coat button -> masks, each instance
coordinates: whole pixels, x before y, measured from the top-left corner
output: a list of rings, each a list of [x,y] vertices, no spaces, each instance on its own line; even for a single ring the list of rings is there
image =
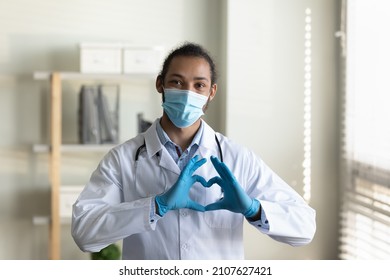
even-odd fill
[[[186,211],[182,211],[181,214],[182,217],[186,217],[188,214],[188,212]]]

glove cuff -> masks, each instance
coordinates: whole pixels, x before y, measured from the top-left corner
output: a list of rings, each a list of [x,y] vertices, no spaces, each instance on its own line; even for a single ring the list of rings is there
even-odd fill
[[[250,218],[256,215],[260,208],[260,202],[256,199],[252,199],[252,202],[250,206],[247,211],[243,214],[246,218]]]
[[[155,201],[158,207],[157,211],[160,216],[163,217],[169,209],[168,208],[166,205],[164,205],[159,196],[156,196],[155,199]]]

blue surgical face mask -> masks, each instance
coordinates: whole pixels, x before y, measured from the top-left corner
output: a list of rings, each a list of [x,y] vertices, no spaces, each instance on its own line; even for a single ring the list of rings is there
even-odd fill
[[[188,90],[172,89],[164,89],[164,102],[161,104],[164,110],[170,119],[176,127],[183,128],[190,126],[196,122],[203,114],[204,116],[203,108],[207,101],[209,97]]]

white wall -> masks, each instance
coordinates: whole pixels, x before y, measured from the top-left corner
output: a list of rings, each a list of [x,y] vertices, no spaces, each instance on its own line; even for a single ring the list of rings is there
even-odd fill
[[[310,205],[317,211],[317,232],[312,244],[297,249],[277,242],[260,234],[250,226],[245,227],[247,258],[259,259],[333,259],[337,257],[338,203],[338,188],[337,184],[338,164],[338,129],[337,82],[335,70],[336,52],[334,33],[336,29],[337,1],[281,0],[249,0],[241,1],[229,0],[227,6],[227,80],[226,131],[228,136],[252,149],[275,171],[303,196],[303,168],[304,72],[305,8],[310,8],[312,12],[312,143],[312,197]]]
[[[312,6],[314,23],[313,40],[315,66],[313,70],[313,185],[312,204],[318,214],[318,230],[315,241],[306,248],[288,248],[246,228],[247,258],[335,258],[337,219],[335,207],[330,201],[336,201],[336,182],[337,172],[335,158],[337,114],[334,68],[334,52],[335,0],[284,0],[262,1],[214,0],[117,0],[105,1],[101,0],[35,1],[0,1],[0,117],[3,121],[0,127],[0,259],[47,259],[48,226],[33,226],[32,215],[47,215],[49,211],[49,190],[47,154],[32,154],[31,145],[47,141],[47,103],[48,83],[33,80],[32,73],[37,70],[78,71],[78,45],[81,41],[123,41],[138,44],[164,45],[167,50],[185,40],[200,42],[215,55],[221,74],[217,96],[206,117],[210,124],[258,152],[270,166],[289,182],[297,181],[295,188],[300,189],[302,176],[301,164],[302,158],[302,43],[303,10],[307,5]],[[121,102],[121,140],[134,135],[136,112],[145,111],[145,117],[152,119],[161,113],[159,95],[154,91],[154,81],[140,81],[135,84],[124,86]],[[63,157],[63,183],[84,183],[101,155],[94,157],[87,154]],[[77,141],[75,113],[79,83],[65,83],[64,88],[64,121],[63,141]],[[69,226],[64,225],[62,259],[84,259],[90,256],[79,251],[70,237]],[[256,120],[256,129],[242,122],[248,115],[251,123]],[[258,104],[253,109],[249,104]]]

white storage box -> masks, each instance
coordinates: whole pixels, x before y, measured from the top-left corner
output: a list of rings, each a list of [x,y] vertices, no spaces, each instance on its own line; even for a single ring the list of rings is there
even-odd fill
[[[61,218],[70,218],[72,215],[72,206],[73,206],[84,187],[85,186],[61,186],[60,189],[60,205],[59,209]]]
[[[80,71],[83,73],[122,73],[122,45],[119,43],[80,43]]]
[[[123,73],[132,73],[157,74],[160,70],[161,65],[162,67],[162,62],[163,48],[158,46],[152,47],[136,46],[126,45],[123,49]]]

